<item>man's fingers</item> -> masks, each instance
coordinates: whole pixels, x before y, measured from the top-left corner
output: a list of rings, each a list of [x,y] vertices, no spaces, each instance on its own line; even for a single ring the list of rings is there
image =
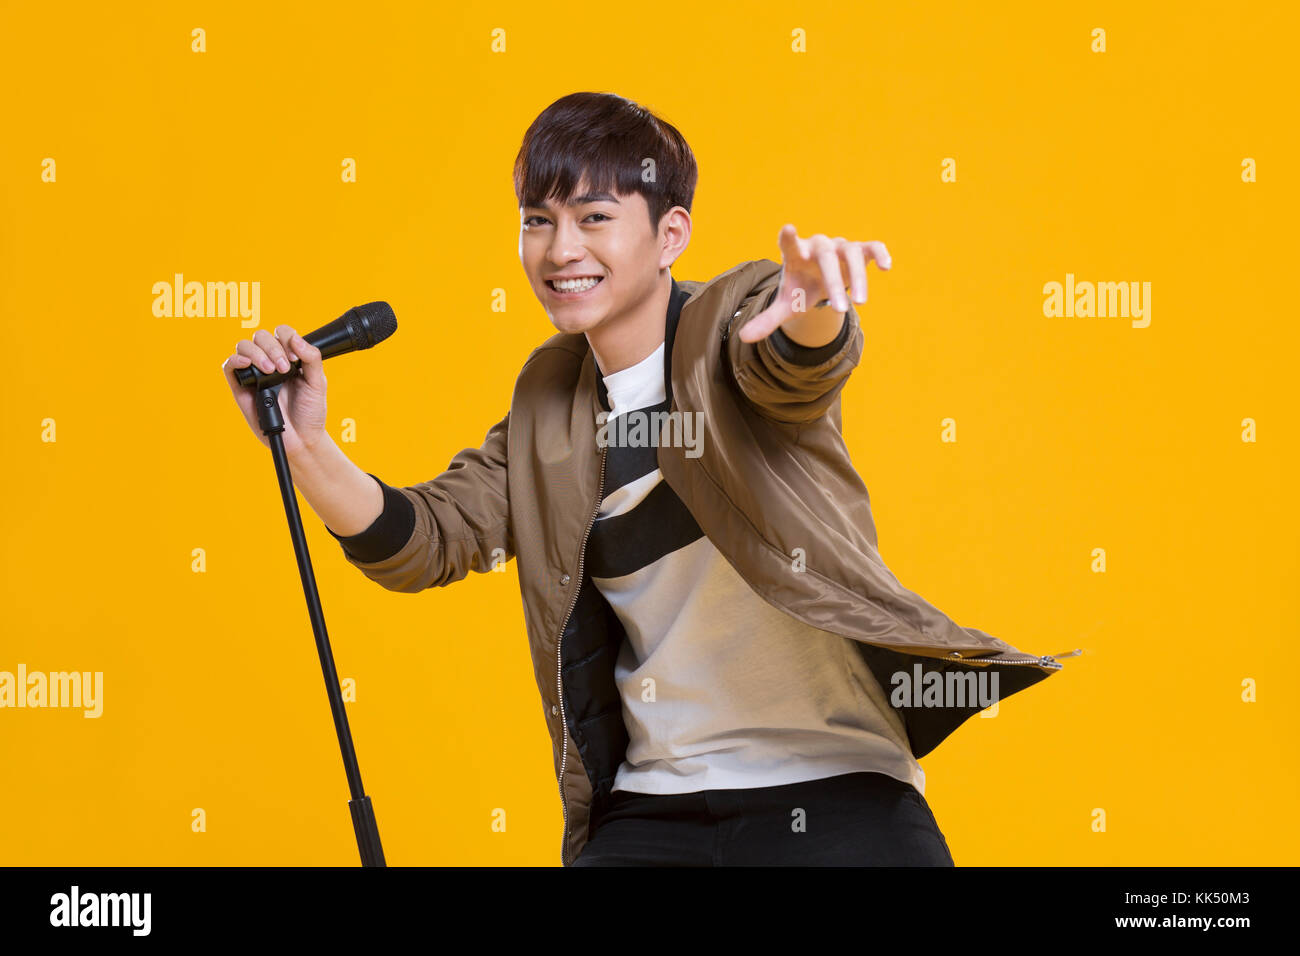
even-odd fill
[[[319,349],[309,343],[301,336],[295,333],[290,337],[290,345],[302,361],[301,370],[304,378],[310,387],[323,389],[327,383],[323,371],[323,363],[321,359]]]
[[[275,336],[284,350],[287,360],[290,362],[296,361],[299,357],[291,346],[292,339],[296,336],[295,330],[291,327],[287,325],[281,325],[276,327],[275,332]]]
[[[767,337],[779,326],[780,322],[768,314],[768,310],[753,318],[742,327],[738,333],[742,342],[750,343],[755,342]]]
[[[250,356],[237,352],[227,358],[222,367],[224,375],[233,391],[241,388],[235,374],[237,369],[246,367],[253,362]]]
[[[854,302],[864,304],[867,300],[867,290],[868,286],[866,270],[866,261],[861,243],[848,243],[841,249],[848,266]]]
[[[891,257],[884,243],[877,241],[870,241],[860,244],[864,247],[870,258],[875,260],[879,268],[887,270],[891,267]]]
[[[259,329],[254,332],[253,341],[262,348],[268,358],[280,372],[288,372],[289,364],[285,357],[283,347],[277,339],[264,329]]]
[[[275,371],[274,363],[261,347],[252,340],[244,339],[237,342],[236,349],[237,353],[248,355],[252,361],[256,363],[263,372],[270,374]],[[263,329],[257,330],[265,334]]]
[[[793,314],[783,296],[778,296],[772,305],[752,318],[740,328],[738,334],[741,341],[751,343],[767,337],[788,318]]]
[[[783,257],[783,261],[787,263],[794,261],[802,260],[806,255],[797,236],[797,230],[793,224],[788,223],[783,226],[778,235],[778,245]]]
[[[814,250],[822,275],[828,298],[835,309],[842,312],[848,310],[848,301],[844,291],[845,282],[840,268],[839,257],[835,244],[827,237],[819,235],[813,238]]]

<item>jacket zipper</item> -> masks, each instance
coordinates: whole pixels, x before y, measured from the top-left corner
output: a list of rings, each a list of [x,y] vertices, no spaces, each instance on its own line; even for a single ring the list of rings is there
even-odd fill
[[[1036,656],[1026,655],[1022,659],[990,661],[997,666],[1008,665],[1036,665],[1050,667],[1061,668],[1057,658],[1080,655],[1081,650],[1077,648],[1069,652],[1064,652],[1051,655]],[[968,658],[961,658],[957,651],[950,656],[954,659],[967,660],[976,662],[980,661],[980,657]]]
[[[567,720],[563,700],[561,667],[562,661],[561,646],[563,633],[577,600],[581,586],[586,542],[598,513],[603,497],[603,482],[605,471],[607,449],[602,446],[600,475],[595,505],[583,536],[577,572],[573,579],[574,585],[573,597],[557,636],[557,690],[562,721],[562,760],[558,782],[564,818],[564,828],[562,836],[561,859],[563,864],[566,858],[568,829],[567,804],[564,792],[564,775],[567,763]]]

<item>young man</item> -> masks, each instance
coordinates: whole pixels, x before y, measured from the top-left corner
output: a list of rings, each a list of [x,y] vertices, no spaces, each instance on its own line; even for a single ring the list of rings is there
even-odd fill
[[[897,581],[880,557],[866,489],[853,468],[840,431],[840,391],[862,356],[863,334],[853,304],[867,301],[867,260],[889,269],[885,245],[779,230],[781,261],[749,260],[706,282],[676,280],[669,269],[689,244],[696,165],[677,129],[613,94],[575,93],[555,101],[530,126],[515,162],[515,187],[521,210],[520,258],[532,288],[558,330],[523,363],[506,416],[432,481],[396,488],[351,464],[324,431],[324,381],[317,352],[285,325],[240,344],[229,365],[303,359],[287,415],[299,431],[286,437],[295,482],[355,567],[390,591],[419,592],[516,559],[533,663],[549,732],[564,816],[562,864],[736,864],[953,865],[946,843],[925,801],[920,758],[990,700],[887,692],[911,681],[932,688],[945,675],[996,677],[996,697],[1004,698],[1060,669],[1054,659],[1025,654],[980,630],[961,627]]]

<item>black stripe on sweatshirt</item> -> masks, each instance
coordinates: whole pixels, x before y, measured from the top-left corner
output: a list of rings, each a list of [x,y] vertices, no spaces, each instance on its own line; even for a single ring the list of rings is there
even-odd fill
[[[665,480],[660,480],[646,497],[631,511],[597,520],[588,542],[587,558],[591,576],[601,578],[619,577],[641,569],[702,537],[703,533],[693,517]]]
[[[621,428],[630,427],[619,423],[621,415],[607,423],[606,439],[608,443],[605,478],[605,498],[614,491],[658,469],[656,444],[620,446],[616,444]],[[649,416],[654,413],[668,411],[668,401],[655,404],[628,414],[647,416],[643,430],[644,440],[652,443],[655,439],[650,436],[656,422]]]

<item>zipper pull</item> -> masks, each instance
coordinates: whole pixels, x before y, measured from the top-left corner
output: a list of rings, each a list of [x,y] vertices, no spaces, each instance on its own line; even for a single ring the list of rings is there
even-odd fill
[[[1040,665],[1049,666],[1055,665],[1058,669],[1061,665],[1057,659],[1060,658],[1078,656],[1083,652],[1077,648],[1069,652],[1065,652],[1052,655],[1044,655],[1039,658]]]

